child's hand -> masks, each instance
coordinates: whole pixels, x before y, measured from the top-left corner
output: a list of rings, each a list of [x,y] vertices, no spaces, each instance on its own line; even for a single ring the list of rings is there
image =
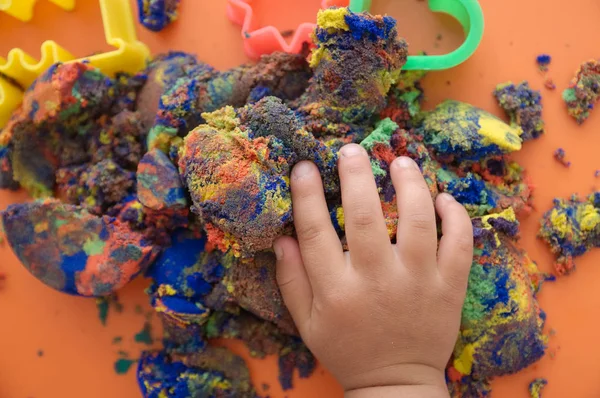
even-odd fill
[[[355,143],[342,147],[339,165],[346,235],[350,251],[344,252],[330,220],[318,169],[311,162],[301,162],[294,167],[291,179],[294,218],[298,241],[290,237],[279,238],[273,246],[277,257],[277,279],[285,301],[304,341],[314,354],[332,373],[342,385],[348,397],[376,396],[405,397],[432,397],[448,395],[444,377],[444,371],[457,338],[461,313],[472,256],[472,226],[466,210],[448,194],[440,194],[436,201],[437,212],[441,218],[443,235],[438,248],[434,207],[426,184],[416,163],[407,157],[397,158],[391,166],[391,174],[397,197],[399,219],[396,246],[390,243],[369,159],[365,150]]]

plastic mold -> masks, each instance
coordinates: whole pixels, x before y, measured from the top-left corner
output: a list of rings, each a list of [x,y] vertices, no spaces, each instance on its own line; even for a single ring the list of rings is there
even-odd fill
[[[29,21],[33,15],[33,9],[37,0],[0,0],[0,11],[3,11],[16,18],[23,21]],[[68,11],[73,9],[75,5],[75,0],[47,0]]]
[[[458,65],[465,61],[474,53],[482,39],[484,28],[484,19],[481,7],[477,0],[429,0],[428,4],[431,11],[441,13],[446,13],[457,19],[462,26],[466,36],[465,40],[461,46],[450,53],[442,55],[427,55],[409,56],[402,70],[439,70],[448,69]],[[371,4],[371,0],[350,0],[349,9],[354,12],[358,12],[369,11]]]
[[[129,1],[117,0],[99,0],[105,35],[107,43],[116,48],[115,50],[77,59],[73,55],[53,41],[45,41],[41,46],[41,57],[39,61],[18,48],[12,49],[6,59],[0,57],[0,74],[5,76],[21,87],[18,87],[6,79],[0,78],[0,128],[6,123],[12,112],[22,100],[22,89],[27,87],[45,70],[51,65],[57,62],[86,61],[97,67],[104,73],[111,76],[120,71],[134,73],[144,68],[150,54],[146,45],[138,40],[135,31],[135,25]],[[53,0],[54,2],[69,3],[65,0]]]
[[[273,26],[268,26],[260,27],[254,17],[252,6],[253,0],[229,0],[226,9],[227,17],[234,23],[242,27],[242,39],[244,43],[244,49],[247,56],[254,59],[258,59],[261,55],[279,51],[291,53],[296,53],[300,52],[304,42],[311,42],[310,36],[316,25],[313,23],[301,23],[295,30],[293,36],[289,44],[284,38],[277,28]],[[327,8],[333,6],[348,6],[348,0],[321,0],[321,8]]]
[[[403,70],[439,70],[448,69],[460,64],[469,58],[476,50],[483,36],[484,24],[484,19],[481,7],[477,0],[428,0],[430,11],[449,14],[459,21],[465,32],[466,39],[459,48],[450,53],[442,55],[423,55],[409,56]],[[260,55],[280,51],[296,53],[300,51],[303,42],[310,42],[310,35],[316,25],[312,23],[302,23],[296,29],[294,35],[288,44],[276,27],[270,26],[259,27],[253,15],[252,0],[229,0],[227,6],[227,16],[233,22],[242,27],[242,37],[245,53],[251,58],[258,59]],[[370,10],[372,0],[322,0],[320,8],[327,8],[333,6],[348,6],[350,10],[357,13]]]

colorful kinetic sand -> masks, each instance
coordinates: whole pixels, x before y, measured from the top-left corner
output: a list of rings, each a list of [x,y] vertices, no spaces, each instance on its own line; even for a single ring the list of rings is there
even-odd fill
[[[141,24],[150,30],[155,31],[160,31],[178,18],[178,8],[180,0],[137,0],[138,6],[139,19]]]
[[[546,88],[549,90],[554,90],[556,89],[556,85],[553,80],[554,79],[548,78],[547,78],[544,83],[545,88]]]
[[[421,130],[425,144],[433,149],[437,156],[454,159],[458,161],[476,159],[492,155],[500,155],[520,150],[522,141],[520,137],[522,131],[518,128],[511,128],[494,116],[484,111],[463,103],[449,100],[437,106],[424,121]]]
[[[544,388],[548,383],[549,382],[545,379],[541,378],[536,378],[530,383],[529,387],[529,391],[531,398],[542,398],[542,392]]]
[[[180,362],[171,360],[159,353],[145,353],[139,361],[138,370],[138,380],[143,396],[149,398],[172,397],[191,397],[200,396],[237,397],[240,392],[223,373],[214,371],[207,371],[197,368],[191,368]]]
[[[0,56],[0,126],[4,126],[12,113],[19,105],[23,96],[22,89],[29,87],[36,78],[52,65],[58,62],[67,62],[71,61],[89,63],[98,68],[104,73],[113,78],[119,72],[134,73],[143,69],[150,55],[147,46],[137,39],[134,23],[129,2],[120,0],[99,0],[106,42],[116,49],[106,52],[97,53],[78,59],[52,40],[47,40],[42,43],[40,49],[41,56],[39,60],[33,57],[19,48],[13,48],[8,54],[6,59]],[[21,19],[26,20],[31,17],[35,0],[3,0],[0,4],[0,8]],[[73,9],[75,0],[49,0],[66,9]]]
[[[107,216],[97,217],[78,207],[64,204],[54,198],[43,201],[12,205],[2,213],[2,221],[7,234],[7,240],[25,267],[37,278],[52,288],[68,293],[86,296],[99,296],[109,294],[122,287],[146,268],[153,260],[156,254],[156,248],[143,238],[142,234],[132,231],[127,224],[116,221]]]
[[[304,45],[310,45],[310,35],[316,27],[314,23],[301,23],[295,29],[286,32],[292,37],[289,42],[285,40],[286,35],[273,26],[260,26],[253,10],[253,0],[228,0],[226,12],[227,16],[232,22],[241,27],[241,34],[245,52],[248,57],[258,59],[261,55],[277,52],[299,53]],[[431,11],[452,16],[461,24],[465,34],[465,39],[461,46],[448,54],[436,55],[409,55],[403,70],[420,71],[440,70],[452,68],[466,61],[476,50],[482,38],[484,29],[484,22],[483,13],[478,1],[474,0],[443,0],[441,1],[430,1],[428,4]],[[321,0],[320,5],[321,9],[326,9],[333,6],[342,7],[346,6],[355,13],[369,12],[372,0]]]
[[[474,397],[488,391],[490,378],[516,372],[538,360],[544,354],[543,317],[534,295],[545,277],[525,253],[515,247],[519,227],[514,214],[525,214],[531,209],[531,189],[519,165],[508,160],[508,154],[521,148],[521,126],[510,126],[475,106],[448,100],[429,112],[420,112],[422,73],[400,71],[407,57],[407,43],[398,38],[394,19],[353,13],[344,8],[321,11],[309,66],[302,56],[281,53],[263,57],[257,65],[244,65],[222,73],[184,53],[172,53],[157,57],[142,74],[111,79],[87,64],[56,65],[35,82],[0,138],[3,150],[2,186],[21,186],[44,199],[11,207],[1,214],[9,244],[34,275],[52,287],[75,294],[97,296],[110,294],[144,269],[153,282],[147,292],[164,325],[163,350],[144,353],[138,368],[139,385],[145,397],[255,396],[246,364],[229,350],[211,345],[211,338],[236,338],[246,342],[253,356],[278,355],[281,387],[291,389],[294,372],[308,378],[317,363],[303,344],[284,305],[275,280],[274,255],[269,249],[277,235],[294,233],[289,186],[289,171],[300,159],[314,160],[322,174],[333,224],[344,242],[344,222],[336,166],[338,149],[347,142],[360,143],[369,153],[390,237],[395,240],[397,222],[396,199],[388,168],[396,156],[410,156],[420,165],[432,196],[448,191],[467,207],[475,228],[475,256],[457,344],[447,370],[448,385],[454,397]]]
[[[530,88],[527,81],[525,81],[517,85],[510,82],[498,85],[494,91],[494,95],[500,106],[506,112],[510,119],[511,126],[522,129],[521,140],[526,141],[537,138],[544,133],[544,123],[542,119],[542,109],[540,92]]]
[[[205,239],[189,231],[180,231],[175,234],[172,246],[164,251],[147,274],[155,281],[149,290],[152,304],[162,317],[167,332],[164,340],[166,349],[173,356],[191,364],[198,361],[217,361],[220,356],[231,358],[224,365],[231,363],[237,368],[243,365],[243,361],[230,353],[226,354],[209,346],[208,339],[218,337],[236,337],[248,342],[252,356],[261,357],[267,354],[279,354],[281,377],[285,386],[290,387],[291,376],[295,368],[299,368],[301,375],[309,375],[314,367],[314,359],[295,336],[296,332],[290,317],[284,306],[274,278],[274,258],[271,252],[258,253],[253,259],[242,261],[229,254],[204,251]],[[241,369],[220,370],[229,373]],[[264,318],[273,322],[264,322]]]
[[[227,105],[241,106],[248,102],[255,102],[266,96],[272,95],[288,100],[296,98],[304,92],[311,74],[303,55],[278,53],[263,57],[257,65],[243,65],[224,72],[218,72],[208,65],[196,61],[188,55],[179,53],[171,53],[154,60],[149,69],[148,82],[141,95],[143,114],[149,114],[151,110],[155,115],[148,137],[148,148],[158,147],[167,152],[169,143],[172,137],[185,135],[194,127],[203,122],[202,113],[216,110]]]
[[[553,208],[544,214],[541,221],[541,228],[538,236],[547,242],[556,257],[555,269],[558,274],[568,274],[575,269],[574,259],[591,249],[600,246],[600,193],[596,192],[590,195],[584,200],[580,200],[575,195],[569,199],[555,199]]]
[[[551,56],[547,54],[541,54],[536,57],[536,62],[540,70],[541,71],[546,72],[548,69],[548,67],[551,62]]]
[[[290,31],[291,38],[286,40],[286,35],[274,26],[261,26],[255,12],[253,7],[255,3],[251,0],[227,0],[226,14],[229,20],[241,28],[241,36],[243,43],[245,52],[248,57],[258,60],[263,55],[270,54],[275,52],[298,53],[302,52],[302,48],[310,42],[310,36],[316,26],[313,22],[308,22],[302,23]],[[320,8],[325,9],[334,6],[348,6],[349,0],[320,0]]]
[[[546,277],[537,271],[537,267],[526,253],[516,247],[513,240],[519,229],[513,211],[510,209],[503,212],[473,219],[475,242],[474,259],[469,280],[469,286],[463,309],[460,334],[450,365],[446,371],[452,396],[484,396],[489,387],[487,383],[490,377],[514,373],[541,358],[544,354],[547,338],[542,333],[545,316],[534,297],[538,287],[531,280],[542,280]]]
[[[571,162],[566,160],[566,153],[564,149],[562,148],[557,148],[553,155],[555,159],[565,167],[567,167],[567,168],[571,166]]]
[[[136,167],[143,153],[141,127],[138,113],[133,111],[136,93],[144,81],[144,77],[110,79],[87,63],[56,64],[34,82],[25,95],[23,103],[0,134],[0,146],[7,171],[0,174],[0,187],[14,188],[17,182],[35,197],[49,197],[56,191],[70,203],[84,206],[94,213],[99,215],[131,193],[134,185]]]
[[[188,208],[188,201],[177,170],[166,155],[159,150],[153,149],[146,153],[142,158],[138,166],[137,177],[137,191],[138,199],[142,205],[150,209],[158,211],[175,210],[182,210]]]
[[[578,124],[582,124],[589,116],[591,111],[594,107],[600,95],[600,62],[597,60],[591,60],[581,64],[574,77],[571,81],[568,88],[564,90],[562,96],[567,106],[568,113],[576,120]]]

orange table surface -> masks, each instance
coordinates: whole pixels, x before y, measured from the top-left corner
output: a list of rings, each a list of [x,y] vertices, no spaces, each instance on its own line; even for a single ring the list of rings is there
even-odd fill
[[[528,80],[533,87],[542,91],[547,134],[540,139],[527,143],[515,157],[528,171],[535,185],[535,211],[522,222],[521,243],[544,270],[552,270],[552,256],[544,244],[536,239],[540,215],[550,207],[552,198],[573,193],[587,194],[600,185],[593,172],[600,167],[600,111],[595,112],[583,126],[578,126],[567,114],[560,96],[580,62],[600,56],[598,22],[600,18],[600,3],[596,0],[501,0],[481,0],[487,25],[484,38],[476,54],[461,66],[447,71],[430,73],[425,80],[428,109],[446,98],[466,101],[502,116],[491,94],[497,82]],[[143,289],[149,282],[139,278],[121,291],[122,313],[110,312],[107,326],[101,326],[93,300],[71,297],[47,288],[32,277],[19,263],[5,243],[0,248],[0,269],[9,276],[0,289],[0,398],[140,397],[133,368],[125,375],[117,375],[112,367],[122,349],[134,359],[145,346],[134,342],[133,336],[143,328],[144,316],[133,310],[138,304],[150,311]],[[515,375],[494,380],[493,397],[528,397],[527,384],[537,376],[550,380],[543,397],[600,397],[600,345],[597,341],[600,307],[600,251],[587,254],[577,261],[578,269],[574,274],[544,285],[539,300],[547,315],[547,330],[557,331],[550,339],[548,354],[539,362]],[[138,32],[154,53],[174,49],[196,53],[203,60],[221,69],[245,62],[239,28],[225,18],[225,0],[182,0],[179,21],[158,35],[139,27]],[[47,1],[37,3],[34,20],[26,25],[0,12],[0,54],[5,55],[11,47],[21,47],[36,56],[43,39],[54,39],[77,56],[110,49],[104,42],[98,4],[93,0],[78,0],[75,12],[66,13]],[[388,13],[398,19],[398,32],[409,40],[412,52],[442,53],[461,43],[461,30],[453,19],[432,15],[422,0],[374,0],[373,12]],[[275,358],[248,361],[258,393],[264,393],[263,382],[271,385],[267,393],[272,397],[335,397],[343,395],[335,380],[320,367],[310,379],[294,379],[295,390],[282,392],[276,379],[277,370]],[[262,21],[286,30],[313,18],[320,0],[255,0]],[[557,90],[551,91],[542,87],[545,77],[538,70],[534,58],[541,53],[553,55],[548,75],[556,82]],[[11,203],[27,200],[26,193],[0,191],[0,210]],[[568,169],[557,163],[551,154],[562,146],[573,165]],[[247,351],[242,344],[232,343],[233,349],[248,359]],[[158,320],[154,317],[156,347],[160,336]],[[123,343],[113,344],[114,336],[123,336]]]

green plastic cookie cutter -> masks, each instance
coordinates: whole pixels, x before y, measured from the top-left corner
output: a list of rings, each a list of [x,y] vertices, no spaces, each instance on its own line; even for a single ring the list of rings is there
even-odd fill
[[[460,47],[450,53],[442,55],[416,55],[408,56],[407,61],[402,70],[442,70],[451,68],[460,64],[465,61],[474,53],[481,41],[484,29],[484,19],[481,7],[477,0],[428,0],[428,4],[431,11],[441,13],[445,13],[450,15],[457,19],[462,26],[465,33],[466,39]],[[349,9],[354,13],[369,11],[371,6],[371,0],[350,0]]]

